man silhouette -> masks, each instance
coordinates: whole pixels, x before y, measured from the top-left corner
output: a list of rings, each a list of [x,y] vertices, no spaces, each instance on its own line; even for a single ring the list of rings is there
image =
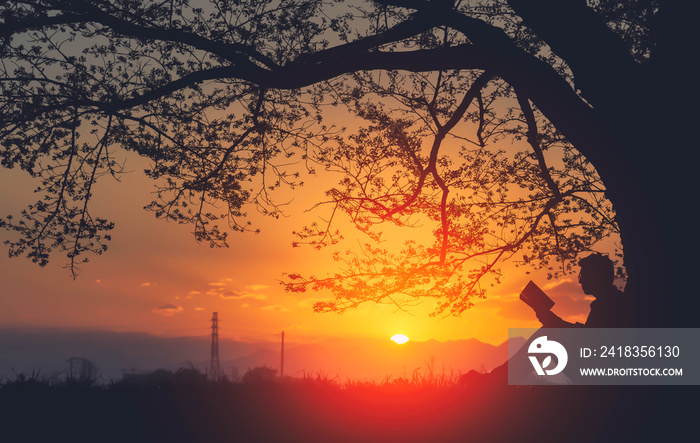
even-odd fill
[[[585,323],[571,323],[565,321],[551,311],[541,312],[536,312],[537,317],[545,328],[589,327],[596,328],[607,328],[628,326],[629,311],[626,306],[624,293],[614,286],[614,265],[608,257],[600,254],[593,254],[582,259],[578,263],[580,267],[579,282],[584,293],[595,298],[590,305],[590,312]]]
[[[537,338],[547,334],[546,328],[565,328],[576,327],[599,328],[630,327],[630,314],[624,293],[614,286],[614,265],[608,257],[600,254],[593,254],[581,259],[578,263],[580,267],[579,282],[584,293],[595,298],[590,305],[590,311],[585,324],[567,322],[549,310],[536,312],[537,317],[543,325],[508,361],[491,371],[491,380],[498,380],[499,384],[507,379],[508,365],[518,361],[519,372],[524,374],[532,370],[528,359],[523,357],[528,353],[529,344]],[[553,379],[553,383],[559,383]]]

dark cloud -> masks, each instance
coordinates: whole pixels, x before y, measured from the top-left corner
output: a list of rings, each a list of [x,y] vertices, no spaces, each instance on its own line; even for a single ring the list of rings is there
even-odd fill
[[[153,310],[152,312],[159,315],[170,316],[178,313],[182,313],[185,309],[181,306],[177,306],[172,304],[165,304]]]
[[[241,292],[233,290],[227,290],[223,292],[218,295],[223,299],[241,299],[245,297],[246,297],[247,293],[245,292]]]

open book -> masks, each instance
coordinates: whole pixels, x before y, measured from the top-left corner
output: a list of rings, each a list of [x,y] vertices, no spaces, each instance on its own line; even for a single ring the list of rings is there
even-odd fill
[[[535,312],[545,312],[551,310],[555,303],[532,281],[530,281],[523,290],[520,295],[520,299],[530,306]]]

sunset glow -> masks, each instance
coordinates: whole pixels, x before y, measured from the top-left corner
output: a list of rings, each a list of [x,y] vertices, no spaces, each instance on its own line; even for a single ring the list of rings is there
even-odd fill
[[[383,284],[400,295],[403,291],[426,290],[422,296],[401,295],[394,300],[369,298],[341,315],[318,312],[314,306],[332,303],[336,294],[354,294],[352,283],[333,292],[326,286],[289,292],[281,283],[291,274],[333,281],[334,275],[345,275],[344,262],[362,256],[368,269],[406,260],[420,270],[422,261],[432,263],[427,251],[444,243],[435,236],[440,228],[434,206],[426,206],[433,191],[426,188],[425,199],[396,213],[396,222],[378,223],[372,234],[382,241],[371,250],[387,252],[366,255],[369,233],[356,228],[352,218],[319,202],[328,201],[328,189],[344,189],[345,169],[320,167],[318,174],[307,174],[305,162],[289,157],[286,173],[301,175],[304,186],[279,187],[270,198],[284,210],[284,222],[261,211],[246,211],[251,232],[230,232],[229,248],[213,248],[193,240],[192,226],[156,219],[154,213],[142,210],[154,200],[154,179],[137,171],[151,170],[153,159],[113,147],[126,172],[116,181],[107,175],[89,191],[94,197],[91,207],[100,218],[116,222],[108,252],[81,265],[75,280],[65,268],[65,257],[56,254],[45,268],[23,258],[0,257],[0,280],[3,284],[0,305],[0,324],[7,329],[61,328],[90,335],[97,331],[145,335],[161,338],[210,336],[212,312],[218,312],[220,338],[247,344],[271,343],[271,362],[277,363],[277,346],[282,330],[288,346],[335,340],[370,340],[379,359],[391,352],[404,353],[408,348],[471,339],[499,347],[507,338],[508,328],[540,327],[540,322],[518,295],[530,279],[537,282],[556,303],[555,313],[570,322],[586,322],[591,300],[586,298],[574,275],[548,281],[549,270],[515,266],[514,261],[499,264],[504,281],[492,287],[487,275],[478,284],[490,288],[485,298],[473,297],[460,314],[434,315],[453,286],[438,286],[432,293],[417,280],[413,286],[394,287],[402,278],[386,279]],[[19,214],[36,200],[37,180],[22,170],[3,168],[0,178],[0,200],[3,214]],[[361,132],[367,122],[345,107],[324,107],[323,119],[345,129],[343,137]],[[312,247],[296,234],[322,220],[331,220],[340,235],[323,248]],[[454,129],[461,137],[444,139],[441,155],[460,161],[464,134],[473,134],[478,125],[466,118]],[[363,170],[364,179],[389,180],[404,167],[382,156],[384,176]],[[375,142],[394,143],[378,130],[368,134],[366,150]],[[415,186],[400,181],[401,192],[387,200],[396,205]],[[343,373],[363,376],[360,363],[349,359]],[[455,254],[468,254],[468,235],[453,243]],[[416,152],[425,154],[432,146],[432,137],[416,140]],[[456,208],[454,226],[471,226]],[[223,119],[235,110],[213,110],[210,118]],[[512,151],[531,149],[524,139],[512,145]],[[451,191],[450,198],[456,201],[472,188]],[[563,155],[560,147],[551,147],[547,158]],[[406,344],[410,338],[397,332],[412,333],[409,347],[392,346],[385,337],[397,345]],[[367,213],[368,220],[382,221],[385,215]],[[207,361],[207,345],[200,347],[200,361]],[[612,238],[600,249],[613,251],[615,242]],[[259,175],[245,186],[263,186]],[[510,102],[492,104],[505,113]],[[378,196],[377,204],[366,207],[383,208],[386,202]],[[471,277],[467,269],[461,273],[468,284]],[[369,282],[358,281],[358,288],[371,287]],[[352,189],[346,197],[356,202]],[[318,369],[326,369],[319,358]],[[338,159],[352,161],[341,154]]]
[[[393,336],[392,335],[391,340],[398,344],[403,344],[409,341],[409,338],[405,335],[401,334],[397,334]]]

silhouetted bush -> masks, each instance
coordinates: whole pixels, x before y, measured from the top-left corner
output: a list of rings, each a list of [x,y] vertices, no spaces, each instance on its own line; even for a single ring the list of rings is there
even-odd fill
[[[184,369],[182,368],[175,372],[162,369],[157,370],[151,373],[141,374],[125,374],[123,378],[117,382],[118,385],[148,386],[167,386],[179,384],[201,384],[207,382],[206,375],[194,368]]]
[[[245,373],[241,379],[241,383],[255,383],[270,382],[276,380],[276,370],[265,366],[250,369]]]

